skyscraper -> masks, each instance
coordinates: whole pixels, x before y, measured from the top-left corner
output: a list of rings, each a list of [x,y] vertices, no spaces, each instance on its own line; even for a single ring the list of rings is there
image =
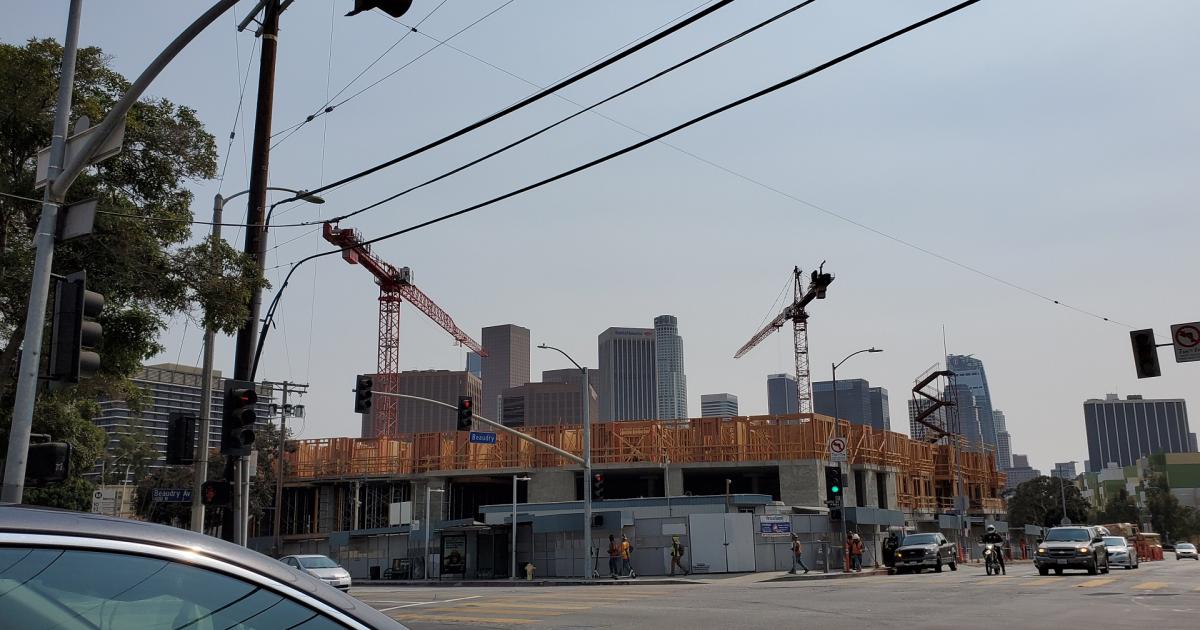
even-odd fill
[[[943,393],[943,399],[953,404],[946,408],[951,432],[958,433],[964,436],[968,445],[977,449],[982,448],[982,421],[984,410],[980,405],[971,388],[965,383],[954,381],[953,385],[946,387]],[[990,426],[992,421],[990,407],[987,411]]]
[[[655,360],[657,411],[657,419],[684,419],[688,418],[687,407],[686,378],[684,370],[684,358],[682,338],[678,333],[678,324],[676,316],[662,315],[654,318]]]
[[[889,399],[887,389],[882,387],[871,387],[868,391],[870,398],[870,402],[872,425],[879,429],[887,431],[891,431]]]
[[[1051,477],[1058,477],[1069,481],[1074,480],[1077,475],[1075,462],[1064,462],[1060,463],[1055,463],[1053,470],[1051,472]]]
[[[928,427],[916,421],[917,415],[930,407],[932,402],[924,398],[913,398],[908,400],[909,428],[909,434],[913,439],[927,441],[927,435],[934,434]],[[947,427],[946,407],[941,407],[925,418],[925,421],[944,429]]]
[[[738,399],[736,395],[725,393],[719,393],[715,394],[705,394],[701,396],[701,409],[703,417],[736,417],[738,414]]]
[[[1006,419],[1004,413],[998,409],[993,409],[993,424],[997,432],[997,466],[1000,470],[1012,467],[1011,436],[1006,427]]]
[[[1005,471],[1006,477],[1006,489],[1014,489],[1022,483],[1035,479],[1041,476],[1040,470],[1035,469],[1029,466],[1027,455],[1012,454],[1013,465]]]
[[[974,398],[974,403],[978,408],[979,433],[982,442],[994,447],[997,443],[997,432],[994,426],[992,401],[983,362],[973,356],[953,355],[948,355],[946,361],[948,369],[954,373],[954,383],[968,386]]]
[[[1190,452],[1188,420],[1185,401],[1181,399],[1146,399],[1132,394],[1122,401],[1116,394],[1108,394],[1104,400],[1091,399],[1084,402],[1084,416],[1088,447],[1088,460],[1089,472],[1098,472],[1111,462],[1123,467],[1131,465],[1139,458],[1150,454]]]
[[[782,373],[768,375],[767,379],[768,399],[768,414],[773,415],[798,414],[797,378],[790,374]]]
[[[890,430],[890,414],[887,409],[887,390],[880,387],[871,388],[868,381],[861,379],[839,379],[836,406],[837,416],[854,424],[868,426],[878,430]],[[813,409],[817,413],[833,417],[835,415],[833,385],[833,381],[817,381],[812,384],[813,398]],[[795,391],[793,382],[793,396]]]
[[[469,396],[480,400],[482,388],[480,381],[475,375],[465,371],[435,370],[401,371],[397,376],[397,393],[423,397],[456,406],[459,396]],[[456,410],[413,399],[399,399],[397,407],[397,434],[455,431],[457,424]],[[381,407],[374,404],[369,412],[362,414],[362,437],[375,437],[374,412]],[[499,415],[480,414],[494,421]]]
[[[502,397],[503,403],[502,423],[508,426],[579,425],[582,421],[583,405],[582,387],[578,375],[573,379],[525,384],[517,387],[504,390]],[[591,419],[598,416],[598,399],[594,388],[589,387],[589,411]],[[577,375],[578,370],[570,370]]]
[[[482,357],[478,354],[472,351],[467,353],[466,358],[466,371],[471,373],[482,379]]]
[[[482,331],[482,345],[489,355],[482,359],[481,369],[482,375],[482,399],[477,405],[481,415],[492,420],[501,417],[501,394],[506,389],[522,385],[530,381],[530,329],[513,324],[486,327]]]
[[[600,415],[603,421],[654,419],[657,413],[655,330],[651,328],[622,328],[612,327],[603,332],[598,336]]]

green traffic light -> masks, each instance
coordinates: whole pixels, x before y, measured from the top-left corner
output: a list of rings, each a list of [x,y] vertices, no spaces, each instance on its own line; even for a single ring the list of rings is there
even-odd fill
[[[840,492],[840,487],[836,485],[835,485],[831,487],[832,492],[836,493]]]

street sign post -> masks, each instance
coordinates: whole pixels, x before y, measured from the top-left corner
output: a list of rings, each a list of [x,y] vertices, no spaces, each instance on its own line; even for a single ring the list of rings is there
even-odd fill
[[[470,431],[469,443],[490,444],[496,444],[497,438],[497,434],[493,432]]]
[[[1171,325],[1171,335],[1177,363],[1200,361],[1200,321],[1190,323]]]
[[[827,452],[830,462],[847,462],[847,442],[845,438],[841,437],[835,437],[828,440],[827,445]]]

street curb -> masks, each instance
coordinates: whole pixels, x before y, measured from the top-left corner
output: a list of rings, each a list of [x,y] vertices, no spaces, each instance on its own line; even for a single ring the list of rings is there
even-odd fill
[[[887,570],[873,570],[859,573],[845,573],[840,571],[828,573],[816,573],[791,575],[787,574],[773,578],[762,580],[759,582],[780,582],[803,581],[832,580],[838,579],[861,578],[876,576],[888,576]]]
[[[541,579],[529,580],[458,580],[454,581],[422,580],[356,580],[353,586],[388,586],[411,587],[543,587],[566,586],[626,586],[649,585],[687,585],[708,584],[712,582],[696,580],[664,578],[660,579],[650,578],[637,578],[622,580],[545,580]]]

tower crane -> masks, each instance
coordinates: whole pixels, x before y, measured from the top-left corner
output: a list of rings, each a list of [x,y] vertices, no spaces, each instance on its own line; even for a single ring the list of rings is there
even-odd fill
[[[342,258],[350,264],[360,264],[372,274],[379,289],[379,316],[377,372],[373,390],[386,393],[399,393],[399,324],[402,301],[407,300],[450,334],[458,344],[466,347],[483,357],[488,356],[487,352],[454,322],[452,318],[412,283],[412,273],[409,267],[397,268],[375,255],[356,230],[339,228],[331,223],[323,223],[322,236],[332,244],[342,249]],[[373,427],[376,436],[395,436],[398,432],[399,399],[392,396],[374,396],[372,407],[375,420]]]
[[[825,299],[827,289],[834,279],[832,274],[823,272],[823,261],[818,270],[812,272],[807,289],[802,291],[803,274],[798,266],[793,269],[794,301],[736,352],[734,358],[739,359],[790,320],[793,324],[798,411],[802,413],[813,413],[812,396],[808,351],[808,317],[807,306],[813,299]]]

